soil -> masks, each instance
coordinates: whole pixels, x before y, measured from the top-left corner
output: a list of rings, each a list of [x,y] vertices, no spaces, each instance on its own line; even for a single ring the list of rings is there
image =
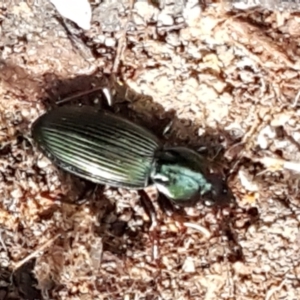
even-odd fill
[[[300,129],[298,123],[300,112],[300,49],[300,18],[298,11],[273,11],[258,7],[241,10],[226,7],[222,2],[200,1],[90,1],[93,14],[90,30],[84,30],[61,16],[50,1],[12,1],[0,3],[0,196],[0,299],[206,299],[238,299],[249,300],[300,299],[299,203]],[[95,187],[84,181],[59,170],[39,152],[30,135],[31,123],[60,99],[73,98],[69,103],[97,105],[105,100],[101,91],[104,86],[115,92],[113,110],[146,126],[159,136],[164,125],[172,118],[173,123],[168,137],[163,138],[166,145],[183,145],[202,152],[208,163],[217,164],[228,178],[228,184],[236,198],[236,204],[221,208],[207,207],[200,203],[168,217],[159,207],[157,199],[153,200],[159,224],[157,250],[149,233],[149,218],[140,201],[137,191],[107,187]],[[83,194],[87,201],[80,205],[75,202]],[[148,188],[148,193],[155,197],[156,191]]]

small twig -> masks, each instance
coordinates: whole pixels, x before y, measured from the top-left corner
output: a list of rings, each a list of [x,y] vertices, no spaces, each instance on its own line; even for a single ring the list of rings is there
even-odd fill
[[[257,117],[250,129],[244,136],[242,140],[242,141],[245,145],[245,148],[248,150],[250,146],[250,143],[249,143],[253,137],[254,133],[258,131],[259,126],[261,122],[260,118],[259,117],[257,113]],[[252,115],[251,113],[250,111],[250,115]]]
[[[169,31],[179,30],[187,27],[188,26],[184,23],[179,23],[181,24],[176,24],[169,26],[161,26],[157,28],[158,32],[162,34],[162,33],[171,32]]]
[[[255,159],[260,162],[265,166],[270,169],[275,170],[280,170],[285,169],[297,172],[298,173],[300,173],[300,163],[298,162],[293,161],[289,161],[282,159],[269,157],[265,157],[263,158]]]
[[[296,96],[292,105],[290,106],[293,108],[295,108],[298,104],[298,103],[300,96],[300,88]]]
[[[45,242],[45,244],[40,246],[34,251],[22,260],[15,264],[14,269],[15,270],[19,268],[28,261],[37,256],[39,252],[43,251],[45,249],[53,243],[61,234],[59,233],[51,239],[49,241]]]
[[[2,237],[2,233],[3,233],[1,229],[0,231],[0,241],[2,246],[6,253],[7,252],[8,252],[7,248],[4,242]]]
[[[115,58],[112,72],[113,74],[117,74],[119,68],[120,62],[127,45],[126,37],[129,26],[129,25],[133,23],[131,21],[127,21],[126,25],[125,25],[123,30],[121,32],[120,39],[119,37],[118,45]],[[132,12],[134,5],[134,0],[130,0],[130,4],[129,11],[130,9],[129,19],[132,20]]]
[[[208,239],[211,237],[211,233],[204,227],[198,224],[188,222],[184,222],[183,224],[185,227],[194,229],[200,232]]]
[[[244,145],[244,147],[240,152],[237,157],[236,161],[231,169],[230,174],[234,173],[241,160],[249,150],[251,147],[251,140],[253,140],[254,134],[259,131],[259,130],[263,125],[264,123],[260,118],[257,111],[256,116],[256,117],[249,131],[246,132],[241,142],[238,143],[229,148],[226,152],[226,153],[230,153],[230,151],[234,148],[239,146]],[[249,117],[250,117],[254,114],[250,110]]]
[[[287,279],[284,279],[279,286],[271,288],[272,289],[268,290],[267,294],[266,292],[265,300],[268,300],[274,297],[271,297],[278,291],[280,291],[285,284],[286,280]]]
[[[233,279],[233,275],[231,271],[230,273],[231,265],[227,259],[227,263],[225,264],[226,270],[227,279],[226,281],[231,293],[231,297],[235,296],[234,295],[235,289],[235,285]]]
[[[279,158],[267,157],[260,158],[250,157],[252,158],[249,157],[252,161],[261,163],[262,164],[268,169],[272,171],[277,171],[285,169],[290,170],[295,172],[300,173],[300,162],[293,161],[289,161],[284,159]]]
[[[241,37],[247,37],[250,44],[252,40],[256,42],[270,55],[275,58],[279,58],[283,62],[292,69],[298,70],[299,68],[278,45],[273,43],[271,39],[267,36],[262,33],[258,28],[252,25],[245,21],[235,17],[231,17],[224,24],[228,25],[231,30]],[[261,59],[257,57],[260,62],[262,67],[265,68],[264,63],[262,63]],[[241,43],[236,40],[233,41],[241,45]]]

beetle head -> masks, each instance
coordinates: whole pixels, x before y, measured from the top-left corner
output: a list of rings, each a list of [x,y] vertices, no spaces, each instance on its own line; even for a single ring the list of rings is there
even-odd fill
[[[183,206],[191,206],[202,200],[207,205],[223,205],[232,201],[233,195],[227,185],[226,180],[220,173],[213,173],[210,167],[210,163],[198,153],[190,149],[183,147],[175,147],[171,148],[168,148],[157,154],[154,167],[152,171],[151,178],[153,182],[161,193],[162,193],[175,204]]]

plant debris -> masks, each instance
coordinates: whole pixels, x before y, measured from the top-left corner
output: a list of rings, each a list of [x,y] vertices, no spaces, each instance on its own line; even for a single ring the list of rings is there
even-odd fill
[[[267,10],[262,7],[226,11],[221,1],[207,1],[201,7],[198,1],[90,1],[92,16],[90,29],[84,30],[67,20],[63,21],[55,8],[48,0],[34,1],[3,1],[0,5],[1,58],[0,63],[0,224],[0,299],[30,298],[29,294],[38,299],[230,299],[299,299],[299,207],[300,195],[299,168],[300,158],[299,49],[299,15],[292,11]],[[171,216],[163,214],[155,198],[153,203],[157,211],[158,232],[157,259],[152,259],[153,242],[149,233],[149,220],[136,191],[103,187],[89,187],[88,183],[56,169],[36,148],[30,136],[30,127],[33,121],[56,102],[64,99],[97,105],[101,105],[103,94],[98,90],[108,82],[114,93],[114,110],[160,134],[163,123],[173,117],[166,144],[183,145],[203,151],[208,159],[225,170],[237,202],[236,207],[216,209],[199,206],[174,211]],[[80,205],[75,203],[82,193],[87,201]]]

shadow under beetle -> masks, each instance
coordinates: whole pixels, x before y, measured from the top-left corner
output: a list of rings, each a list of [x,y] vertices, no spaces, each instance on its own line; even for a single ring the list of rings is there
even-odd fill
[[[103,110],[88,106],[62,106],[52,110],[39,117],[32,125],[32,135],[42,152],[55,164],[62,169],[94,183],[139,190],[143,203],[147,194],[142,190],[149,185],[155,185],[158,191],[175,205],[184,206],[191,206],[199,201],[203,201],[205,205],[221,205],[229,203],[234,199],[232,194],[223,175],[212,170],[211,163],[195,151],[185,147],[165,147],[161,141],[149,130],[109,111]],[[156,219],[152,203],[147,199],[146,207],[152,222]]]

